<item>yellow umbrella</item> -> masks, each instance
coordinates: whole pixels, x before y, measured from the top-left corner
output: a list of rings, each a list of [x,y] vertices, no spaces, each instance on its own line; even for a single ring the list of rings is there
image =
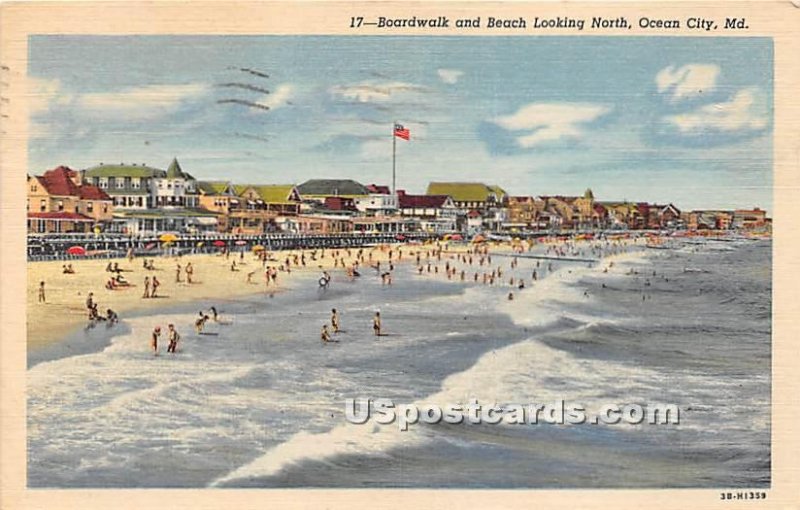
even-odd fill
[[[256,245],[252,247],[252,251],[254,252],[261,251],[265,250],[265,247],[261,245]]]
[[[168,234],[162,234],[159,238],[160,241],[165,242],[173,242],[178,240],[178,238],[176,235],[167,233]]]
[[[201,247],[205,244],[203,243],[205,242],[202,241],[198,242],[196,246],[199,247]]]

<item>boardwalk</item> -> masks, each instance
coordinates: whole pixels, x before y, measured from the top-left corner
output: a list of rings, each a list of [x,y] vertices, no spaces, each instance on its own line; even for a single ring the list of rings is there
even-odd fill
[[[88,235],[74,234],[28,235],[27,256],[29,261],[48,260],[67,260],[91,258],[111,258],[125,256],[130,248],[136,256],[155,256],[169,254],[215,253],[225,249],[236,252],[252,250],[256,246],[261,246],[270,251],[276,250],[359,247],[401,242],[424,242],[431,239],[437,239],[440,235],[427,233],[385,233],[299,234],[284,234],[275,233],[256,235],[183,235],[173,242],[167,243],[161,242],[158,236],[131,237],[122,235]],[[67,254],[67,249],[78,245],[86,250],[87,255],[75,256]]]

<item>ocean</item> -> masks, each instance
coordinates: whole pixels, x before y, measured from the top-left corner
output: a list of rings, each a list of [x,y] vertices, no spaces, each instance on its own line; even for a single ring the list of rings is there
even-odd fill
[[[328,290],[319,289],[316,274],[293,277],[288,293],[260,294],[230,302],[202,302],[129,317],[113,328],[101,326],[77,333],[51,350],[30,353],[27,377],[28,415],[28,486],[53,488],[240,487],[595,488],[764,487],[770,486],[771,317],[771,241],[733,240],[677,245],[670,249],[646,249],[641,245],[615,257],[613,270],[604,272],[609,263],[549,262],[520,258],[512,271],[509,257],[493,256],[492,266],[504,265],[504,275],[492,286],[418,274],[413,264],[398,266],[390,287],[370,270],[352,282],[337,272]],[[465,424],[417,424],[402,432],[396,425],[352,424],[344,416],[346,398],[387,398],[398,404],[423,403],[547,403],[563,400],[596,409],[605,404],[675,403],[681,411],[679,425]],[[153,355],[149,346],[150,330],[174,322],[182,336],[180,353]],[[340,312],[342,327],[338,343],[322,345],[319,332],[334,307]],[[199,310],[220,309],[222,323],[211,323],[201,336],[192,327]],[[374,337],[371,320],[379,310],[387,336]],[[523,291],[509,285],[510,277],[526,279]],[[531,283],[534,268],[540,279]]]

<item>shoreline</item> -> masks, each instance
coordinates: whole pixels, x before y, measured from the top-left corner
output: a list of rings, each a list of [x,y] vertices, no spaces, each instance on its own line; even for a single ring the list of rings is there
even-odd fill
[[[277,284],[265,285],[263,265],[252,252],[244,252],[244,260],[237,251],[228,257],[218,254],[153,257],[155,272],[142,268],[143,258],[134,258],[132,262],[122,258],[72,261],[75,274],[62,274],[63,261],[32,262],[28,264],[27,310],[27,349],[29,358],[40,358],[46,351],[57,350],[59,344],[77,337],[81,328],[87,325],[87,314],[84,303],[88,293],[93,291],[101,316],[108,307],[115,311],[123,322],[128,317],[137,317],[162,308],[171,310],[203,301],[215,303],[233,302],[260,294],[287,292],[298,275],[305,275],[328,270],[335,279],[346,278],[342,265],[334,262],[334,253],[350,268],[356,260],[359,249],[330,249],[323,250],[293,250],[269,252],[271,259],[264,265],[278,269],[289,258],[291,272],[278,270]],[[454,244],[446,242],[420,245],[396,244],[363,248],[363,260],[358,268],[362,273],[374,270],[368,266],[374,263],[387,264],[391,250],[394,264],[415,264],[416,253],[422,254],[422,265],[426,265],[426,255],[431,253],[431,261],[436,263],[435,250],[442,248],[441,264],[455,260],[476,247],[471,244]],[[107,290],[103,285],[112,274],[105,271],[107,263],[118,263],[131,286],[120,290]],[[484,245],[490,254],[502,255],[502,265],[513,255],[513,243],[503,242]],[[144,277],[154,275],[160,280],[159,298],[142,298]],[[186,273],[181,274],[182,284],[175,281],[177,263],[183,268],[191,262],[194,269],[194,284],[185,283]],[[635,246],[644,251],[646,241],[642,239],[615,241],[627,250]],[[570,246],[562,241],[533,244],[533,253],[546,248]],[[598,241],[574,239],[571,243],[575,249],[590,249]],[[39,281],[46,281],[46,304],[37,303]],[[468,278],[464,281],[455,273],[451,282],[472,285],[481,283]],[[293,258],[306,256],[306,266],[293,267]],[[447,281],[446,273],[420,274]],[[471,267],[470,271],[491,271],[491,266]],[[604,254],[597,263],[603,263],[613,254]],[[497,287],[506,286],[502,278],[498,278]],[[253,272],[251,283],[247,283],[247,274]],[[520,258],[532,252],[524,248]],[[236,261],[236,271],[231,271],[230,265]],[[314,252],[320,256],[315,260],[310,259]]]

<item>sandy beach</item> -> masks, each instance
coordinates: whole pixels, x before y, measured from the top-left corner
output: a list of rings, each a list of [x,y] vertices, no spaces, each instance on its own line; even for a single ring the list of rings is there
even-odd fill
[[[272,293],[285,291],[288,280],[298,273],[329,271],[337,278],[347,278],[341,264],[342,258],[346,268],[356,262],[358,249],[327,250],[297,250],[268,253],[270,260],[263,264],[254,253],[232,253],[227,257],[220,254],[206,254],[152,257],[155,270],[144,269],[142,256],[130,260],[124,258],[69,261],[75,274],[63,274],[63,261],[32,262],[28,264],[27,321],[27,343],[29,351],[49,345],[65,337],[87,323],[86,298],[91,291],[101,316],[110,308],[124,320],[126,314],[157,309],[162,307],[202,300],[213,300],[218,303],[257,293]],[[398,247],[405,258],[419,250],[433,250],[435,246],[383,246],[364,248],[362,267],[389,261],[390,249],[395,262],[398,256]],[[105,271],[109,263],[119,265],[122,277],[130,284],[113,290],[106,289],[106,281],[117,274]],[[161,283],[156,298],[143,298],[145,277],[154,277]],[[290,271],[278,270],[277,283],[265,284],[265,267],[281,268],[289,257]],[[45,281],[45,303],[39,303],[39,283]],[[187,283],[186,267],[189,263],[193,268],[192,283]],[[306,266],[294,265],[294,256],[306,258]],[[180,282],[176,281],[177,265],[181,266]],[[339,263],[335,263],[334,254],[338,254]],[[235,270],[230,269],[235,261]]]

